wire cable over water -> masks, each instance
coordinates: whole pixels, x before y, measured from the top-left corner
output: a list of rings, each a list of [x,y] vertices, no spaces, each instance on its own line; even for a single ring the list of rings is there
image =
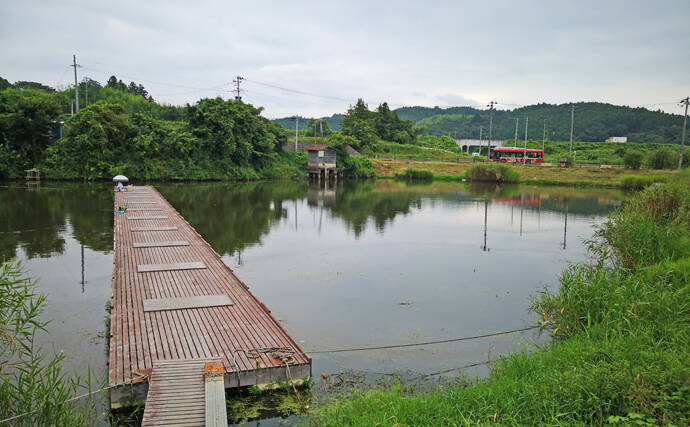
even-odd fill
[[[310,354],[338,353],[345,352],[366,351],[399,348],[439,344],[463,341],[497,336],[538,329],[540,326],[531,326],[522,328],[473,336],[454,338],[441,340],[392,345],[365,347],[337,349],[313,350],[307,350],[306,352]]]

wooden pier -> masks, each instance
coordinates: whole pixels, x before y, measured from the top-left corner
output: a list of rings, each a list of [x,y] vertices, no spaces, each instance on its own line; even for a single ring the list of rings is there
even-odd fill
[[[311,359],[275,318],[268,309],[231,270],[211,247],[153,187],[138,187],[132,192],[115,192],[115,208],[127,204],[128,211],[114,214],[114,264],[113,268],[109,360],[110,403],[112,408],[132,405],[146,400],[145,421],[148,426],[169,416],[185,418],[185,407],[189,408],[190,423],[195,423],[202,411],[199,402],[186,401],[185,405],[176,405],[175,393],[199,398],[204,390],[204,365],[213,361],[225,388],[253,385],[264,385],[281,381],[301,381],[311,377]],[[205,381],[206,410],[217,407],[219,402],[208,402],[208,395],[224,401],[224,393],[219,393]],[[173,390],[173,397],[166,398],[167,389]]]

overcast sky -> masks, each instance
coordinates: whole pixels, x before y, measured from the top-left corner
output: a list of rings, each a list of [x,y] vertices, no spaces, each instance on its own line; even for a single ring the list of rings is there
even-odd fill
[[[245,76],[243,100],[264,108],[267,117],[328,115],[346,110],[360,96],[372,107],[385,100],[394,107],[405,105],[444,106],[469,105],[483,107],[491,99],[504,108],[543,102],[600,101],[682,113],[676,102],[690,94],[690,0],[626,1],[402,1],[274,2],[254,1],[232,2],[123,0],[111,1],[26,1],[4,1],[0,13],[0,76],[12,81],[33,80],[61,88],[73,83],[72,54],[77,54],[80,79],[85,76],[104,82],[111,74],[143,84],[157,101],[176,104],[192,103],[202,97],[229,96],[234,76]]]

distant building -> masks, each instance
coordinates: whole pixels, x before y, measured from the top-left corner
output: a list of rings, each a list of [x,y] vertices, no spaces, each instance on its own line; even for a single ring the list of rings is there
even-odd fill
[[[604,142],[615,143],[627,143],[627,137],[610,137]]]
[[[336,151],[334,148],[322,145],[312,145],[307,149],[308,155],[308,161],[307,168],[310,178],[314,177],[319,181],[323,175],[323,179],[326,180],[332,177],[337,179]]]
[[[486,147],[488,143],[488,139],[455,139],[455,141],[462,150],[463,151],[469,154],[475,152],[479,152],[481,147]],[[497,140],[491,139],[491,147],[504,147],[507,140]]]

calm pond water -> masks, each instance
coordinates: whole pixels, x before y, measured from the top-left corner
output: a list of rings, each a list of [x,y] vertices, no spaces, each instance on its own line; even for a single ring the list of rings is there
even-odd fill
[[[561,271],[569,264],[587,259],[584,241],[592,237],[593,229],[623,198],[618,191],[562,188],[473,186],[456,183],[416,185],[384,180],[375,182],[347,183],[326,189],[298,182],[156,184],[157,188],[202,235],[308,351],[410,343],[476,335],[532,325],[535,317],[529,310],[531,298],[545,288],[556,288]],[[106,381],[105,305],[111,294],[113,220],[111,185],[103,184],[44,183],[39,190],[30,190],[18,183],[0,188],[0,256],[6,259],[16,257],[49,299],[45,317],[52,321],[42,343],[68,355],[72,369],[83,375],[88,367]],[[362,352],[314,354],[313,375],[346,371],[432,373],[495,358],[535,340],[534,332],[454,343]],[[464,372],[472,375],[486,373],[485,366]]]

